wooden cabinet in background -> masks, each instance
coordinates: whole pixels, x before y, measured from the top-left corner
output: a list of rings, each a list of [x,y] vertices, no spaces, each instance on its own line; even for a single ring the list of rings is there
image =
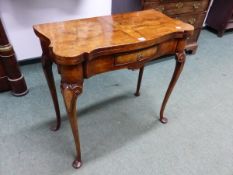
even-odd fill
[[[144,9],[149,9],[153,8],[162,12],[170,17],[179,19],[192,25],[196,28],[195,29],[193,36],[190,37],[187,41],[186,51],[191,52],[193,55],[196,51],[198,46],[197,41],[203,25],[208,8],[210,0],[141,0],[143,10]]]
[[[219,37],[222,37],[226,29],[233,29],[233,0],[214,0],[209,12],[206,22],[207,26],[208,26],[216,30],[218,34]]]

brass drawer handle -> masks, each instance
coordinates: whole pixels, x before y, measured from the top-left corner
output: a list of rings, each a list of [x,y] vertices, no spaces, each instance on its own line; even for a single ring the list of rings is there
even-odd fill
[[[164,6],[160,6],[155,9],[161,12],[164,12],[165,8]]]
[[[199,8],[201,4],[199,3],[194,3],[193,6],[194,9],[198,9]]]
[[[180,2],[176,4],[177,9],[178,8],[181,8],[185,5],[181,2]]]
[[[137,56],[137,60],[139,61],[143,59],[143,54],[142,53],[138,53]]]
[[[188,20],[188,23],[192,25],[194,25],[196,21],[196,19],[194,18],[192,18]]]

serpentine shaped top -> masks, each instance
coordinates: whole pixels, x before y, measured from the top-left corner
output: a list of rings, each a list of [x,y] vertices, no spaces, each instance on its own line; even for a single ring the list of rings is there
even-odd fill
[[[98,56],[109,54],[119,51],[119,49],[122,51],[128,51],[148,47],[157,43],[173,38],[183,38],[192,34],[194,27],[179,20],[173,19],[155,10],[145,10],[136,12],[106,16],[97,17],[85,19],[72,20],[66,21],[34,25],[33,28],[36,34],[42,41],[47,43],[56,62],[62,64],[75,64],[80,62],[84,59],[92,59]]]

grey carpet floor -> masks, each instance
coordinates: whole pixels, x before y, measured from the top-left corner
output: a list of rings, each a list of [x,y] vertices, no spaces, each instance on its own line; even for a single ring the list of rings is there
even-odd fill
[[[62,128],[57,132],[49,131],[49,126],[53,123],[55,115],[49,93],[40,64],[21,66],[30,91],[26,96],[18,98],[11,96],[9,92],[0,93],[0,175],[69,175],[73,174],[86,175],[139,175],[143,174],[150,175],[233,175],[233,46],[233,32],[227,33],[223,38],[219,38],[214,34],[204,30],[201,35],[199,42],[199,49],[196,55],[188,56],[184,70],[171,97],[165,112],[169,122],[166,126],[158,121],[161,103],[171,77],[175,62],[173,58],[146,66],[140,97],[135,98],[133,94],[135,90],[138,71],[123,70],[99,75],[85,81],[84,91],[78,100],[78,114],[83,165],[81,169],[75,171],[71,166],[75,153],[73,139],[60,93],[58,89],[62,116]],[[59,89],[59,77],[56,75],[56,84]]]

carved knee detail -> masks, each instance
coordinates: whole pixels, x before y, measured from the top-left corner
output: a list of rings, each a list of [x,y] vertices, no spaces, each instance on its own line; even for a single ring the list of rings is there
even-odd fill
[[[72,108],[73,110],[72,106],[75,102],[78,95],[82,93],[82,87],[83,87],[82,83],[69,84],[67,83],[61,83],[61,88],[62,92],[68,112],[71,112]]]
[[[82,85],[83,87],[82,83],[70,84],[66,83],[62,83],[61,86],[61,88],[64,90],[68,90],[73,92],[71,93],[75,93],[73,94],[78,95],[82,93]]]
[[[184,52],[179,52],[177,53],[176,54],[176,60],[180,63],[181,63],[185,62],[186,58],[186,56]]]

